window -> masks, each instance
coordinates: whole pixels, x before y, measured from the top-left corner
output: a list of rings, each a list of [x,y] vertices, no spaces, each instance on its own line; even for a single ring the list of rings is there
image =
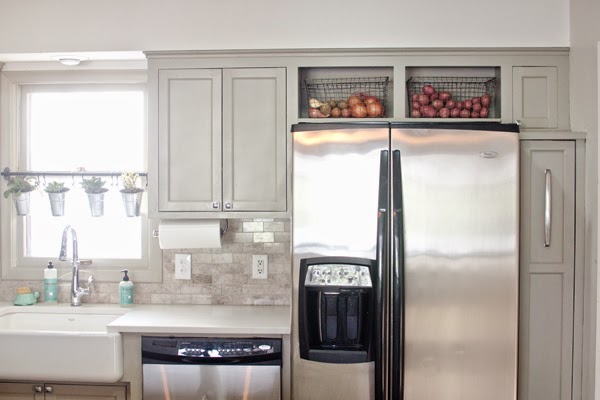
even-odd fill
[[[76,79],[70,79],[69,72],[59,73],[3,73],[3,83],[9,80],[9,97],[13,107],[2,107],[1,116],[8,114],[14,129],[2,129],[2,149],[6,144],[11,151],[2,153],[3,165],[19,171],[76,171],[82,167],[87,171],[146,171],[146,88],[144,82],[132,83],[131,73],[121,72],[97,74],[89,71],[83,80],[78,71],[71,73]],[[145,195],[141,217],[127,218],[124,213],[118,178],[105,177],[107,191],[104,203],[104,217],[92,217],[86,195],[81,187],[81,176],[67,177],[39,176],[40,190],[32,194],[30,213],[28,217],[16,217],[11,201],[2,202],[2,219],[10,221],[10,230],[2,228],[2,278],[39,278],[41,269],[49,259],[67,269],[70,264],[57,262],[61,236],[65,226],[70,225],[77,231],[80,259],[93,259],[93,265],[86,267],[99,280],[119,281],[118,269],[129,268],[137,281],[160,281],[160,250],[150,233],[154,226],[147,218]],[[63,183],[71,189],[66,195],[64,217],[51,216],[48,197],[43,190],[44,185],[55,180]],[[141,178],[138,184],[145,185],[145,178]]]

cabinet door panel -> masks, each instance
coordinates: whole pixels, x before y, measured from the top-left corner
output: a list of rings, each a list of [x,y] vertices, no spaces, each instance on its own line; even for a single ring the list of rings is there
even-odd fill
[[[575,144],[571,141],[523,141],[521,149],[521,241],[519,359],[519,400],[566,400],[571,399],[573,327],[575,240],[574,226],[575,216]],[[545,246],[546,171],[551,171],[551,232],[549,245]]]
[[[532,128],[556,128],[558,125],[558,80],[556,67],[513,67],[513,113],[514,119],[520,121],[525,129]]]
[[[221,210],[213,207],[213,203],[221,202],[221,70],[200,69],[196,70],[159,70],[159,211],[194,211]]]
[[[42,388],[42,384],[24,383],[0,383],[0,400],[34,400],[43,399],[44,396],[43,392],[36,393],[35,388],[36,386]]]
[[[286,211],[286,109],[285,68],[263,68],[261,69],[231,69],[223,71],[223,105],[223,199],[226,211],[231,203],[231,210],[240,211]]]

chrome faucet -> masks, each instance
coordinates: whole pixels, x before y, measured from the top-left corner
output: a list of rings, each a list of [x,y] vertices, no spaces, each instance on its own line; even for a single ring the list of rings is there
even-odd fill
[[[90,287],[89,287],[93,280],[92,276],[89,277],[88,282],[88,288],[83,288],[79,286],[79,268],[80,262],[78,256],[78,244],[76,232],[69,224],[63,230],[60,253],[59,260],[63,261],[67,261],[67,237],[69,232],[71,233],[72,243],[72,267],[73,265],[71,284],[71,306],[81,306],[81,297],[89,295],[90,291]]]

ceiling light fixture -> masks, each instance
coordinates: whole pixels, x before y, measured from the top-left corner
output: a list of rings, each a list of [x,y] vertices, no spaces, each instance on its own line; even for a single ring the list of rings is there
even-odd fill
[[[79,65],[81,61],[84,61],[88,59],[87,57],[78,56],[72,55],[60,55],[62,56],[58,56],[52,57],[52,58],[58,61],[62,64],[66,66],[75,66]]]

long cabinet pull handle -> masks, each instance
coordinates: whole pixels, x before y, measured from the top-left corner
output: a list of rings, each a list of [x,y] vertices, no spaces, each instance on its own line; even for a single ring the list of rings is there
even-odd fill
[[[550,169],[544,169],[545,179],[545,195],[544,218],[544,246],[549,247],[551,243],[552,217],[552,173]]]

